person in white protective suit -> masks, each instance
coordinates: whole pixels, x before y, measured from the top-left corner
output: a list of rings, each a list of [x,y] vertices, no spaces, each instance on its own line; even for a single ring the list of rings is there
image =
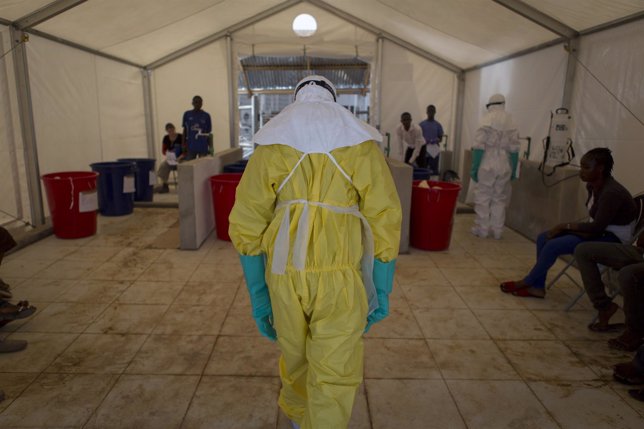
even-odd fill
[[[279,365],[282,384],[278,404],[297,429],[343,429],[348,425],[356,392],[363,378],[363,334],[369,327],[387,317],[400,236],[402,215],[399,198],[386,161],[376,142],[382,138],[379,132],[357,118],[336,101],[336,91],[331,82],[320,76],[308,76],[296,86],[295,101],[267,123],[252,139],[258,146],[250,159],[236,192],[235,204],[229,218],[229,232],[234,246],[239,253],[251,301],[253,317],[261,334],[278,343],[282,353]]]
[[[505,97],[499,93],[490,97],[486,106],[487,110],[476,133],[472,152],[471,179],[476,182],[474,200],[476,218],[471,233],[484,239],[491,232],[496,240],[501,238],[505,221],[505,211],[511,197],[511,186],[510,181],[516,179],[520,145],[518,132],[510,114],[505,111]]]

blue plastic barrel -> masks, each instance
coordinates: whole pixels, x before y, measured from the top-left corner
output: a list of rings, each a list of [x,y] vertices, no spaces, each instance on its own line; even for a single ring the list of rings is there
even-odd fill
[[[102,162],[90,164],[92,170],[99,173],[97,184],[98,190],[99,210],[102,215],[109,216],[119,216],[129,214],[133,212],[133,208],[135,189],[135,178],[136,164],[132,162]]]
[[[414,168],[413,175],[413,180],[429,180],[430,176],[430,170],[425,168]]]
[[[155,166],[156,160],[147,158],[126,158],[124,159],[118,159],[119,162],[133,162],[136,164],[135,183],[136,191],[134,195],[134,201],[153,201],[153,191],[156,181]]]

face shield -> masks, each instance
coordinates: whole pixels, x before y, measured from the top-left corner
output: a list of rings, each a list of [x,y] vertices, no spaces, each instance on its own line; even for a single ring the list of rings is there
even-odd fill
[[[493,94],[489,99],[487,104],[486,105],[486,109],[488,109],[489,110],[491,106],[499,106],[504,109],[505,101],[505,97],[501,94]]]
[[[322,76],[316,75],[311,75],[303,79],[298,83],[294,92],[294,99],[297,100],[298,98],[298,94],[304,89],[310,86],[314,86],[325,90],[331,95],[334,102],[337,101],[337,95],[336,90],[333,84],[327,79]]]

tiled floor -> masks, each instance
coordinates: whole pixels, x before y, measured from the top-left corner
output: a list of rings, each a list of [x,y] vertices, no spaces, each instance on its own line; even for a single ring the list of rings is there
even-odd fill
[[[65,241],[50,237],[4,259],[0,275],[13,286],[15,299],[28,299],[40,308],[34,317],[2,327],[2,336],[29,340],[29,347],[20,353],[0,355],[0,385],[8,398],[0,404],[0,428],[186,428],[285,429],[290,426],[276,406],[279,384],[276,346],[259,336],[250,315],[250,306],[236,255],[230,244],[210,238],[199,251],[178,251],[169,244],[177,241],[166,235],[176,233],[177,209],[136,209],[132,216],[100,219],[99,233],[91,238]],[[565,281],[549,292],[546,300],[527,300],[504,295],[498,289],[498,282],[519,276],[529,268],[535,245],[509,230],[501,241],[478,239],[468,234],[472,215],[458,215],[449,252],[414,252],[399,257],[395,291],[391,297],[391,317],[374,327],[366,337],[365,381],[356,398],[351,428],[644,428],[644,404],[630,399],[625,387],[612,382],[610,366],[632,357],[606,348],[607,334],[590,333],[585,327],[594,314],[585,298],[568,314],[562,310],[576,289]]]

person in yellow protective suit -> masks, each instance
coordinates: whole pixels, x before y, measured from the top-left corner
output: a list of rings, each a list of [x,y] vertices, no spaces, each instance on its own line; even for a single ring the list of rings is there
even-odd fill
[[[282,383],[279,405],[292,422],[295,429],[346,428],[350,418],[356,391],[363,379],[363,335],[370,325],[388,316],[388,296],[391,291],[395,262],[398,253],[401,223],[400,202],[388,167],[376,141],[382,139],[378,131],[359,120],[335,101],[336,93],[332,83],[320,76],[308,76],[297,85],[294,102],[264,126],[253,139],[259,145],[250,159],[236,193],[236,201],[230,216],[229,232],[234,245],[239,252],[257,326],[264,336],[277,341],[282,353],[279,366]]]

